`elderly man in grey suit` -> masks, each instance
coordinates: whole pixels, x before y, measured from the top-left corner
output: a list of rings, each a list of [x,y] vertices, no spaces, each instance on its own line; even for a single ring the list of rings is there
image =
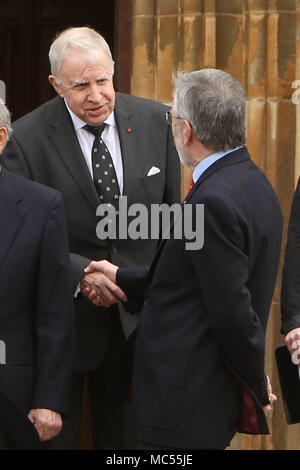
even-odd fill
[[[94,448],[99,449],[123,449],[123,412],[124,394],[121,387],[114,385],[114,379],[124,373],[124,363],[118,364],[129,335],[134,327],[134,317],[121,310],[121,306],[113,306],[109,309],[98,309],[80,293],[80,288],[87,282],[100,285],[103,298],[107,305],[113,300],[124,300],[124,294],[116,288],[112,295],[99,272],[84,277],[84,269],[91,260],[108,259],[121,266],[142,266],[151,262],[158,242],[154,239],[107,239],[97,236],[96,227],[99,220],[96,213],[99,204],[106,203],[118,206],[118,196],[126,196],[128,207],[135,203],[140,203],[149,210],[151,204],[172,203],[180,201],[180,166],[171,131],[165,120],[166,106],[152,101],[115,92],[113,84],[114,65],[108,45],[98,33],[89,28],[70,28],[60,34],[52,44],[49,54],[52,74],[48,77],[58,96],[14,123],[14,135],[5,153],[3,164],[14,172],[57,189],[62,193],[65,203],[70,245],[77,328],[77,355],[71,396],[73,412],[62,433],[58,447],[69,449],[78,448],[83,385],[87,372],[94,437]]]

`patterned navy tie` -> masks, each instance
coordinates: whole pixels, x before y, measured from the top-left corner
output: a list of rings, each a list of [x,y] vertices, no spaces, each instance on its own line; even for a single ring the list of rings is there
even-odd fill
[[[118,182],[116,174],[111,155],[104,142],[101,136],[105,126],[104,122],[101,126],[93,126],[87,125],[83,128],[95,136],[92,149],[92,156],[93,180],[100,199],[100,203],[110,203],[116,207],[117,206],[120,193]]]

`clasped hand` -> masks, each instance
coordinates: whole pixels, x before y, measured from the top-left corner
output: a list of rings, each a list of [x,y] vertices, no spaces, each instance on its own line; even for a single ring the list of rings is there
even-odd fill
[[[114,304],[127,301],[126,295],[116,284],[116,273],[119,267],[105,260],[101,261],[92,261],[84,271],[86,273],[80,284],[81,293],[89,299],[95,306],[109,307]]]

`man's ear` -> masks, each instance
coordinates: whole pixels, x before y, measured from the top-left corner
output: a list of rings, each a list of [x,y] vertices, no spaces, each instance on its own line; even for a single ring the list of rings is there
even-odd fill
[[[5,146],[7,141],[7,137],[8,133],[6,128],[4,127],[0,127],[0,152],[1,154]]]
[[[55,77],[53,75],[49,75],[48,79],[50,83],[53,87],[57,93],[58,94],[62,97],[64,97],[64,93],[61,87],[56,81]]]

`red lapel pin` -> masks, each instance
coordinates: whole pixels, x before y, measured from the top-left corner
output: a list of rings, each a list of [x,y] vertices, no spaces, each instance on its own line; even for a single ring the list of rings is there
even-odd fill
[[[132,132],[132,129],[131,128],[127,128],[127,132],[130,133]]]

